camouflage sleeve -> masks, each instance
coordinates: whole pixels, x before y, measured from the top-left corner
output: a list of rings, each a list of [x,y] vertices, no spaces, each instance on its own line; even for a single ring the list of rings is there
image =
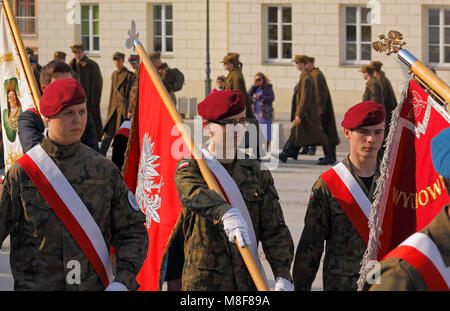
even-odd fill
[[[19,187],[14,185],[14,181],[18,179],[11,176],[17,171],[13,165],[4,178],[0,186],[0,250],[3,242],[6,238],[14,229],[17,225],[19,220],[20,214],[22,210],[20,206],[20,194]]]
[[[259,223],[260,239],[265,256],[269,263],[275,277],[282,277],[288,280],[292,281],[290,269],[293,260],[294,250],[294,246],[291,234],[285,223],[281,207],[279,203],[279,197],[271,174],[269,170],[263,170],[263,183],[265,186],[262,208],[259,214],[260,216]]]
[[[118,170],[114,167],[114,176],[112,182],[114,186],[114,193],[112,205],[112,246],[114,247],[117,260],[115,281],[123,283],[129,290],[136,290],[139,286],[135,279],[146,257],[149,243],[147,231],[145,227],[145,216],[140,210],[132,192],[128,188],[124,182]]]
[[[178,162],[174,180],[176,184],[180,200],[182,205],[198,215],[205,217],[213,221],[218,221],[222,218],[223,214],[231,208],[229,204],[217,193],[214,190],[210,190],[202,176],[199,168],[195,160],[191,159],[183,159]]]
[[[379,271],[379,278],[375,278],[373,284],[368,284],[367,279],[362,290],[377,291],[411,291],[426,290],[428,289],[425,282],[419,272],[403,260],[398,258],[389,258],[380,262]]]
[[[330,192],[320,177],[314,184],[306,212],[303,231],[296,250],[293,268],[293,275],[295,290],[310,290],[316,276],[320,263],[326,238],[328,234],[329,226],[329,215],[328,211]]]

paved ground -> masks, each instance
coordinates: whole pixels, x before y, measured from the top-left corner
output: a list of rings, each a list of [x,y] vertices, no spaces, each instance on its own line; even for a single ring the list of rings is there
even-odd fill
[[[312,186],[317,177],[331,166],[319,166],[315,165],[318,158],[323,156],[322,149],[323,148],[319,147],[315,156],[299,155],[297,162],[291,159],[285,164],[280,164],[278,168],[272,170],[272,172],[279,195],[286,223],[290,230],[296,247],[303,229],[303,223],[310,192]],[[13,289],[13,283],[9,263],[9,237],[5,242],[0,253],[0,291],[7,291]],[[342,160],[346,155],[348,151],[348,145],[341,132],[341,143],[338,147],[338,160]],[[268,278],[270,288],[274,287],[273,275],[267,262],[263,257],[262,251],[260,251],[260,256]],[[280,145],[281,149],[291,124],[285,120],[280,120],[283,130]],[[320,267],[319,272],[313,285],[313,290],[322,290],[322,276]],[[342,115],[337,115],[337,125],[342,119]],[[340,126],[338,125],[338,131],[342,132]]]

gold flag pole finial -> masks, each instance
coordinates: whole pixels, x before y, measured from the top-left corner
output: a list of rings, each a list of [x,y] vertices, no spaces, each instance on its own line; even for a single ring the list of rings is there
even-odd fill
[[[379,36],[379,41],[372,42],[372,46],[375,51],[389,55],[394,54],[398,54],[399,60],[407,66],[412,77],[428,91],[432,95],[446,107],[450,101],[450,89],[446,83],[437,76],[423,63],[407,50],[403,48],[407,43],[403,41],[403,34],[395,30],[390,30],[387,36],[383,34]]]
[[[372,43],[372,46],[374,50],[381,53],[386,52],[387,55],[400,53],[398,52],[404,48],[402,47],[406,45],[406,42],[403,42],[403,34],[398,31],[393,30],[389,31],[389,32],[387,36],[383,34],[379,36],[380,41],[376,41]]]

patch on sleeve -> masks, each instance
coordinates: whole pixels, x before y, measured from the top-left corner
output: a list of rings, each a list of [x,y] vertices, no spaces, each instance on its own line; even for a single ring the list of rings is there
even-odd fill
[[[182,168],[187,167],[191,164],[188,162],[184,162],[180,164],[177,169],[181,169]]]
[[[2,185],[5,179],[5,175],[0,175],[0,182]]]
[[[133,193],[129,190],[128,193],[128,200],[131,206],[134,210],[139,211],[139,206],[137,201]]]
[[[314,191],[312,191],[309,198],[311,200],[315,199],[314,198]]]

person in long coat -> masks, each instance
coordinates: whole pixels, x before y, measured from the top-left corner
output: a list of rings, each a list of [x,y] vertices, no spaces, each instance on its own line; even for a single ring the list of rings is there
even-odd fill
[[[379,80],[383,90],[383,106],[386,112],[385,133],[385,140],[389,133],[389,128],[393,110],[397,107],[397,103],[396,96],[390,81],[386,76],[384,71],[380,70],[383,65],[381,61],[372,61],[370,65],[374,67],[374,77]]]
[[[325,76],[321,70],[314,66],[315,57],[308,57],[307,67],[316,85],[316,97],[318,100],[318,108],[322,127],[328,139],[328,144],[322,146],[325,157],[323,158],[319,158],[319,162],[317,164],[321,165],[334,164],[336,161],[336,147],[340,142],[339,137],[337,132],[335,116],[330,93]]]
[[[373,66],[369,65],[363,65],[360,71],[363,75],[364,80],[366,80],[366,87],[363,96],[362,101],[373,101],[378,103],[383,104],[384,100],[383,95],[383,88],[379,80],[374,77],[375,70]]]
[[[255,115],[252,107],[253,105],[253,101],[247,91],[244,77],[242,73],[242,64],[239,59],[239,53],[230,52],[223,58],[222,62],[225,70],[229,72],[226,78],[224,90],[235,90],[239,91],[243,94],[245,102],[246,110],[246,117],[250,123],[256,127],[257,137],[256,146],[258,146],[257,157],[260,157],[260,152],[264,152],[263,148],[260,144],[260,140],[262,133],[260,133],[259,123]],[[245,143],[246,147],[254,146],[253,142],[248,141],[250,137],[245,137]]]
[[[117,69],[113,72],[111,80],[111,88],[110,99],[107,116],[103,130],[104,134],[100,150],[102,154],[106,155],[108,149],[111,143],[113,138],[123,122],[128,118],[128,107],[130,99],[130,92],[136,78],[135,74],[128,70],[124,65],[124,53],[117,52],[112,56]]]
[[[97,140],[101,142],[102,136],[102,128],[103,130],[100,106],[103,83],[102,75],[99,67],[97,63],[85,55],[84,49],[82,44],[76,44],[71,46],[72,52],[74,53],[74,57],[69,63],[74,73],[75,79],[77,79],[82,86],[87,96],[87,111],[91,114],[94,121],[97,136]]]
[[[291,157],[297,159],[298,152],[301,146],[307,146],[324,145],[328,144],[328,140],[322,128],[317,103],[314,79],[306,68],[307,57],[303,55],[297,55],[293,61],[296,67],[301,73],[299,81],[296,88],[296,108],[295,117],[290,135],[282,151],[279,156],[280,161],[286,162],[288,157]]]

